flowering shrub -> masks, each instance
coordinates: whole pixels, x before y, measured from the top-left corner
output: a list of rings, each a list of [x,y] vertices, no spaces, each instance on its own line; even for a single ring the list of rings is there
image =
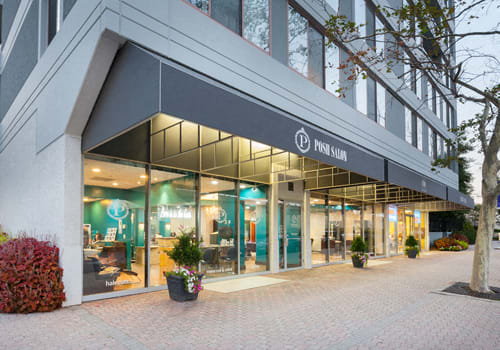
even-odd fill
[[[462,250],[467,250],[469,245],[468,244],[467,242],[459,240],[457,240],[457,243],[461,246]]]
[[[462,249],[463,248],[459,245],[453,245],[455,246],[445,247],[441,247],[440,250],[443,251],[461,251]]]
[[[451,236],[450,234],[450,238],[454,239],[458,241],[462,241],[466,243],[469,243],[469,240],[467,236],[461,233],[457,233],[459,232],[455,233],[454,232]]]
[[[434,242],[434,244],[438,249],[445,248],[450,248],[448,247],[457,245],[456,240],[446,237],[442,237],[444,238],[439,239]]]
[[[40,241],[34,238],[23,237],[8,241],[0,246],[0,312],[13,313],[47,312],[60,308],[65,299],[64,286],[62,281],[63,269],[59,267],[59,250],[53,243],[46,241]]]
[[[1,233],[0,231],[0,245],[1,245],[6,242],[10,240],[10,238],[8,234],[6,233]]]
[[[165,277],[174,275],[182,277],[184,279],[186,291],[190,293],[196,293],[203,290],[201,279],[199,278],[194,269],[190,268],[188,265],[183,268],[178,268],[172,272],[164,272]]]

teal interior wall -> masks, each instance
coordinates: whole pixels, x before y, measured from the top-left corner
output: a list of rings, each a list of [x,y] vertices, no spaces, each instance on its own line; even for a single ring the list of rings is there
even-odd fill
[[[84,208],[84,223],[91,225],[92,234],[94,239],[97,232],[101,233],[104,239],[108,228],[117,228],[116,241],[125,242],[127,249],[127,268],[130,269],[131,261],[135,254],[135,250],[132,246],[144,246],[144,230],[139,227],[139,223],[144,223],[144,211],[145,197],[144,188],[128,190],[109,188],[94,186],[85,186],[84,193],[87,198],[99,200],[85,203]],[[116,204],[118,199],[127,205],[128,211],[120,214],[121,218],[122,230],[120,234],[119,226],[120,220],[108,213],[108,207]],[[134,216],[134,221],[132,224],[132,216]]]

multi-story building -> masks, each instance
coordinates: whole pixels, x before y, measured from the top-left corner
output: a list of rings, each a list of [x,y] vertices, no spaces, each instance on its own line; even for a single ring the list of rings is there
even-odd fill
[[[363,236],[373,258],[402,254],[406,236],[415,234],[423,249],[429,249],[428,212],[472,207],[472,199],[458,192],[457,167],[431,172],[431,160],[444,151],[443,139],[453,137],[447,128],[456,124],[456,104],[428,78],[419,79],[403,90],[397,72],[375,71],[337,98],[335,90],[351,82],[334,66],[346,58],[348,47],[325,44],[323,22],[338,9],[338,1],[263,0],[3,0],[0,67],[0,223],[6,231],[53,236],[60,249],[69,306],[87,300],[167,288],[162,273],[174,267],[167,254],[179,234],[186,233],[202,239],[204,259],[200,267],[208,280],[302,268],[347,261],[354,236]],[[352,18],[363,18],[374,25],[391,25],[387,19],[375,17],[372,5],[397,4],[402,1],[341,1],[341,11]],[[422,103],[430,88],[432,104]]]

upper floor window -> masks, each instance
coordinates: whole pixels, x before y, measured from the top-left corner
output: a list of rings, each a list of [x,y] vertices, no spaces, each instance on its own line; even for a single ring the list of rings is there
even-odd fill
[[[364,38],[367,34],[367,9],[365,0],[355,0],[354,16],[356,25],[358,25],[360,30],[359,35]]]
[[[248,40],[269,53],[270,47],[270,20],[269,16],[270,12],[269,0],[243,0],[243,11],[244,15],[243,22],[243,36]]]
[[[248,40],[266,52],[270,52],[270,11],[269,0],[185,0],[229,29]]]
[[[386,126],[386,91],[384,87],[384,86],[377,82],[376,86],[376,94],[377,98],[376,99],[377,103],[376,109],[377,107],[377,123],[384,127]]]
[[[371,87],[373,85],[373,81],[370,77],[366,77],[366,79],[359,77],[356,81],[356,87],[355,85],[356,93],[355,97],[356,99],[356,109],[360,112],[366,115],[368,115],[368,105],[367,101],[368,85],[368,80],[370,81],[370,85]]]
[[[338,94],[338,90],[340,86],[340,72],[339,68],[340,56],[340,51],[338,46],[332,43],[327,46],[325,52],[326,56],[325,79],[325,88],[330,92],[336,95]]]
[[[431,160],[435,160],[436,158],[436,149],[435,151],[436,143],[436,134],[432,128],[430,127],[429,126],[429,131],[428,144],[429,158],[430,156]]]
[[[48,39],[47,44],[50,44],[53,39],[59,30],[60,20],[60,0],[48,0]]]
[[[323,55],[324,39],[321,33],[309,24],[308,20],[297,11],[293,6],[289,5],[288,24],[288,38],[289,64],[292,68],[320,86],[323,86],[323,70],[324,66]]]
[[[2,40],[2,4],[0,4],[0,46],[1,48]]]
[[[210,9],[210,13],[211,17],[231,30],[236,33],[240,35],[242,34],[242,19],[241,0],[211,0]]]
[[[412,112],[409,108],[405,106],[405,139],[408,143],[413,145],[413,119]]]
[[[211,0],[188,0],[186,1],[190,3],[193,5],[203,12],[204,12],[207,14],[209,13],[210,1]]]
[[[417,117],[417,146],[418,150],[422,151],[423,149],[423,120],[419,117]]]

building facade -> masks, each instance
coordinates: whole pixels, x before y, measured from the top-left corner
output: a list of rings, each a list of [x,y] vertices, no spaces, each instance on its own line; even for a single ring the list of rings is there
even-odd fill
[[[199,268],[212,280],[346,262],[349,258],[351,241],[357,236],[363,237],[373,258],[403,254],[405,237],[415,234],[423,250],[429,249],[428,212],[473,207],[472,199],[458,192],[457,165],[432,173],[431,161],[449,151],[443,140],[454,136],[447,129],[456,125],[456,103],[431,76],[405,83],[398,76],[408,68],[397,65],[391,73],[375,71],[355,85],[335,66],[347,59],[348,46],[326,44],[323,25],[330,14],[339,12],[366,25],[367,31],[392,24],[388,18],[378,18],[373,6],[401,6],[400,0],[363,1],[211,0],[4,0],[2,5],[0,79],[0,222],[5,231],[53,236],[61,250],[68,306],[88,300],[167,288],[163,273],[175,267],[167,253],[181,233],[201,239],[204,258]],[[343,97],[337,97],[337,88],[349,86]]]

